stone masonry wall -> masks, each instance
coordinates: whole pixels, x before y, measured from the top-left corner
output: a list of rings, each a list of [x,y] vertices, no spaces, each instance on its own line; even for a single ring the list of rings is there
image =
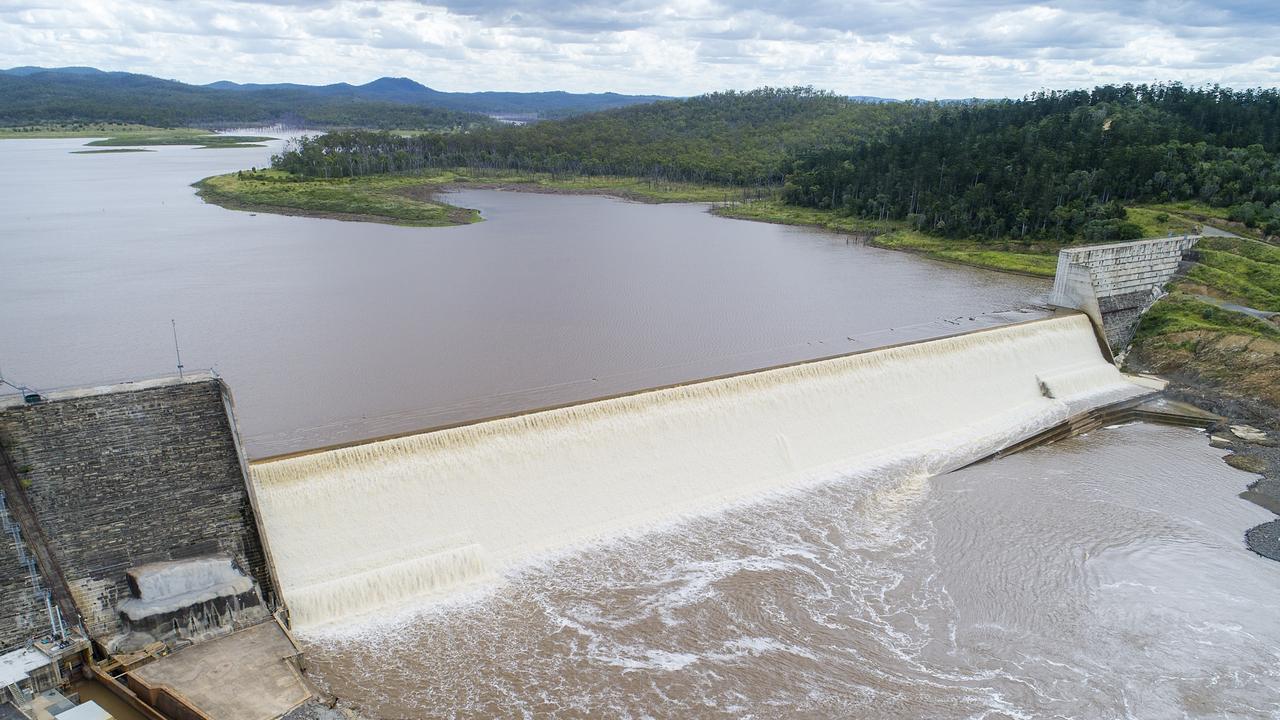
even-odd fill
[[[25,644],[30,638],[50,633],[50,625],[46,608],[42,600],[38,599],[31,582],[31,574],[26,565],[21,562],[14,536],[7,531],[0,533],[0,652]],[[6,527],[10,521],[6,508],[0,508]]]
[[[91,635],[99,639],[119,630],[114,605],[129,594],[124,571],[139,564],[219,553],[228,554],[269,593],[271,586],[250,505],[222,381],[207,377],[137,384],[59,395],[37,405],[13,404],[0,408],[0,439],[21,471],[23,487]],[[8,582],[5,559],[0,559],[0,583]],[[0,589],[0,612],[10,612],[4,605],[5,589]]]

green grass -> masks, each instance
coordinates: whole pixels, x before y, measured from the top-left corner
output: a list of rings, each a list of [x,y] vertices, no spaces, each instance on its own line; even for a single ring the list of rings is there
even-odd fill
[[[899,230],[876,238],[872,244],[885,248],[917,252],[937,259],[996,270],[1045,277],[1053,277],[1057,262],[1056,255],[1042,252],[987,248],[977,243],[940,238],[911,230]]]
[[[275,138],[260,136],[234,136],[216,135],[207,130],[192,128],[163,128],[121,123],[71,123],[0,128],[0,139],[77,138],[81,137],[104,138],[91,142],[86,145],[107,147],[124,146],[176,145],[195,145],[207,148],[261,147],[255,144]]]
[[[784,204],[780,199],[767,199],[740,203],[734,202],[715,208],[715,214],[725,217],[789,225],[817,227],[838,232],[857,233],[887,232],[905,227],[901,221],[872,221],[819,209]]]
[[[783,224],[811,226],[839,232],[858,233],[876,233],[870,244],[884,248],[917,253],[941,260],[990,269],[1051,278],[1056,270],[1056,248],[1023,246],[1016,243],[989,244],[942,238],[907,229],[904,223],[896,221],[870,221],[826,210],[786,205],[776,199],[718,207],[715,212],[721,216]]]
[[[114,147],[123,146],[197,145],[203,148],[222,147],[262,147],[258,143],[274,139],[266,136],[251,136],[217,135],[204,130],[180,128],[121,133],[108,138],[89,142],[88,146]]]
[[[1162,336],[1191,331],[1209,331],[1280,339],[1280,329],[1272,324],[1241,313],[1223,309],[1178,292],[1174,292],[1156,303],[1143,317],[1138,329],[1135,342],[1145,341]]]
[[[1186,201],[1181,202],[1148,204],[1142,207],[1150,210],[1186,216],[1190,218],[1209,218],[1228,221],[1229,209],[1224,207],[1215,207],[1205,204]]]
[[[66,123],[64,124],[50,124],[10,127],[0,127],[0,139],[36,139],[116,136],[131,133],[147,133],[164,132],[165,129],[142,125],[119,123]]]
[[[1201,240],[1195,250],[1199,260],[1187,273],[1180,285],[1189,291],[1195,290],[1228,301],[1265,311],[1280,312],[1280,248],[1254,240],[1231,238],[1207,237]]]
[[[479,219],[477,212],[432,200],[429,194],[413,193],[410,189],[443,184],[451,175],[423,176],[377,176],[354,179],[299,179],[278,171],[259,171],[234,173],[207,178],[195,184],[205,201],[235,209],[356,219],[412,226],[444,226],[470,223]]]
[[[80,154],[84,155],[93,154],[107,154],[122,153],[145,152],[153,152],[155,151],[142,148],[112,148],[108,149],[86,150],[70,151],[70,154]]]
[[[623,176],[590,176],[558,177],[543,173],[528,173],[509,171],[483,171],[468,169],[439,172],[439,183],[480,187],[493,186],[513,187],[530,191],[611,195],[628,199],[659,203],[682,202],[724,202],[742,194],[742,189],[721,186],[676,182],[648,180]]]
[[[1197,246],[1200,250],[1209,249],[1236,254],[1254,261],[1276,265],[1280,265],[1280,247],[1255,240],[1223,237],[1205,237]]]
[[[1143,237],[1156,237],[1187,234],[1194,232],[1197,224],[1192,220],[1180,214],[1153,207],[1131,207],[1126,209],[1126,221],[1133,223],[1142,228]]]
[[[706,202],[722,200],[735,190],[721,187],[680,183],[658,182],[626,177],[591,177],[557,178],[547,174],[443,170],[416,174],[379,175],[356,178],[325,179],[305,178],[277,171],[241,172],[207,178],[196,184],[202,197],[210,202],[235,209],[335,217],[414,226],[441,226],[475,222],[480,218],[475,211],[456,207],[434,199],[432,193],[447,186],[513,188],[537,192],[610,195],[648,202]]]
[[[1160,212],[1179,217],[1194,224],[1204,223],[1255,239],[1262,239],[1261,231],[1256,228],[1250,228],[1242,223],[1230,220],[1229,215],[1230,209],[1223,207],[1215,207],[1200,203],[1184,202],[1144,205],[1141,209],[1159,213]]]

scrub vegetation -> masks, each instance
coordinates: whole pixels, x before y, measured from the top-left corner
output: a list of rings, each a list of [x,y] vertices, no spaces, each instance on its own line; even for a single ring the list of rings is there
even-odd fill
[[[425,177],[386,176],[373,178],[301,179],[282,171],[246,171],[207,178],[194,185],[206,201],[233,209],[427,227],[455,225],[474,222],[480,218],[474,210],[459,208],[437,200],[434,193],[445,180],[443,176]]]
[[[545,173],[529,173],[462,170],[443,170],[418,173],[335,178],[308,178],[276,170],[256,170],[211,177],[196,184],[203,199],[223,207],[417,226],[441,226],[479,221],[477,212],[453,206],[438,197],[439,192],[461,187],[504,189],[549,193],[606,195],[643,202],[718,202],[739,192],[736,188],[604,176],[557,178]]]
[[[275,139],[268,136],[243,136],[214,134],[204,130],[184,128],[156,129],[119,133],[105,139],[91,141],[86,145],[106,147],[133,146],[194,145],[204,148],[263,147],[259,143]]]
[[[110,148],[108,149],[84,150],[70,151],[71,154],[87,155],[96,154],[134,153],[147,152],[153,152],[155,151],[143,148]]]
[[[86,122],[69,122],[65,123],[49,123],[4,127],[0,127],[0,139],[31,139],[54,138],[99,137],[113,137],[126,134],[159,132],[165,129],[143,125],[109,122],[102,123]]]

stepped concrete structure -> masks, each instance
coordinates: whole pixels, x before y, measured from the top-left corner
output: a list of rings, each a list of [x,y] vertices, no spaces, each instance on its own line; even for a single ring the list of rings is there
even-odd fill
[[[1142,314],[1164,295],[1164,286],[1176,273],[1185,253],[1199,241],[1200,234],[1061,249],[1050,303],[1059,307],[1077,309],[1086,313],[1105,338],[1106,344],[1114,355],[1121,353],[1131,342]]]
[[[68,626],[83,626],[91,638],[109,647],[126,632],[120,607],[137,594],[130,585],[130,569],[151,564],[218,556],[237,567],[253,590],[241,589],[231,595],[272,594],[272,585],[245,480],[245,461],[238,441],[229,391],[220,379],[204,374],[46,393],[35,402],[12,396],[0,398],[0,452],[4,460],[0,480],[4,503],[0,516],[29,550],[0,548],[0,647],[19,645],[48,626],[48,612],[34,584],[45,586]],[[195,637],[220,629],[224,632],[260,619],[266,612],[229,620],[225,601],[212,611],[208,605],[227,593],[194,593],[191,605],[166,609],[167,626]],[[34,556],[34,571],[20,561],[23,554]]]

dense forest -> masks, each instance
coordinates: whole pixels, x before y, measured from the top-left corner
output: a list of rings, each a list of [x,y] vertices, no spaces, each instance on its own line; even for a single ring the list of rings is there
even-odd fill
[[[551,122],[481,129],[466,133],[432,134],[409,137],[373,132],[344,132],[300,140],[275,160],[275,167],[310,177],[336,177],[419,170],[434,167],[467,167],[591,175],[627,175],[668,180],[747,185],[779,185],[797,152],[840,139],[878,137],[908,118],[927,118],[937,110],[931,104],[862,102],[806,88],[766,88],[748,92],[725,92],[617,109]]]
[[[1142,228],[1126,220],[1126,204],[1188,201],[1229,209],[1229,217],[1273,235],[1280,234],[1280,92],[1166,85],[1106,86],[1089,91],[1041,92],[1022,99],[949,104],[860,102],[805,88],[728,92],[625,108],[523,127],[480,128],[469,132],[406,137],[374,132],[345,132],[302,140],[275,159],[275,167],[308,177],[339,177],[457,166],[571,175],[621,175],[737,185],[783,185],[783,198],[788,202],[871,219],[908,221],[915,228],[951,237],[1114,240],[1138,237]]]
[[[1092,91],[1042,92],[1020,99],[949,109],[932,116],[909,118],[890,133],[837,146],[811,147],[800,153],[788,175],[783,197],[792,204],[839,210],[859,217],[907,220],[917,228],[952,237],[1078,237],[1094,241],[1137,237],[1141,229],[1125,220],[1124,203],[1191,201],[1229,209],[1231,218],[1280,235],[1280,93],[1273,89],[1236,91],[1216,87],[1199,89],[1170,84],[1147,86],[1105,86]]]
[[[0,127],[77,123],[123,123],[167,127],[191,126],[214,127],[284,124],[323,128],[351,127],[397,129],[454,129],[495,125],[484,113],[508,113],[540,116],[559,116],[652,101],[656,98],[608,93],[576,94],[560,92],[520,93],[487,92],[473,93],[439,92],[406,78],[383,78],[361,85],[339,84],[316,86],[291,84],[247,85],[225,82],[199,86],[137,74],[99,71],[93,68],[23,68],[0,70]]]

